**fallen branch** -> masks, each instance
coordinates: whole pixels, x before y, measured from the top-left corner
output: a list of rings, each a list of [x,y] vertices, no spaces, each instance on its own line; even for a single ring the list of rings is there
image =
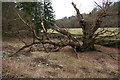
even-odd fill
[[[57,42],[53,42],[46,40],[47,41],[43,41],[31,43],[26,45],[21,48],[15,53],[9,56],[19,55],[18,54],[18,53],[26,48],[27,48],[36,44],[48,44],[59,47],[58,49],[56,47],[57,50],[53,50],[56,51],[58,51],[60,49],[61,49],[66,46],[72,46],[70,47],[76,46],[77,46],[77,45],[71,42],[72,43],[68,42],[63,42],[65,43]]]

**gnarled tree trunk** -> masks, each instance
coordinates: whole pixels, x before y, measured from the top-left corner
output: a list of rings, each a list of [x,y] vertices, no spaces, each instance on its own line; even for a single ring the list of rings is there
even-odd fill
[[[89,51],[90,49],[90,51],[95,49],[94,44],[94,39],[92,38],[93,37],[88,34],[83,34],[83,42],[82,40],[83,44],[82,47],[83,45],[83,50],[85,51]]]
[[[93,26],[93,22],[91,23],[84,19],[83,15],[79,13],[81,12],[79,10],[73,2],[72,3],[73,6],[76,11],[77,15],[77,18],[82,29],[83,33],[82,41],[83,43],[82,48],[84,51],[88,51],[95,50],[94,43],[95,45],[95,36],[94,38],[95,32],[96,32],[99,27],[100,29],[103,19],[102,21],[103,17],[105,17],[109,15],[107,11],[107,10],[110,5],[111,4],[107,1],[105,5],[103,6],[105,7],[102,7],[95,2],[101,9],[101,11],[99,11],[96,17],[96,19]]]
[[[83,34],[82,40],[83,44],[82,46],[83,48],[82,47],[83,51],[94,50],[94,41],[93,36],[94,32],[92,30],[92,26],[88,23],[90,22],[85,21],[82,14],[80,14],[79,8],[78,10],[76,6],[72,1],[72,4],[74,8],[76,11],[78,20],[80,25],[81,25]]]

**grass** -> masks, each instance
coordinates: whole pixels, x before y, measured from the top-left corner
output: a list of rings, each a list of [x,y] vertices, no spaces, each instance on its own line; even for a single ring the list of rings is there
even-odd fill
[[[82,29],[80,28],[62,28],[64,29],[71,33],[72,34],[82,34]],[[47,31],[50,33],[59,33],[56,31],[52,31],[54,30],[50,29]]]
[[[80,28],[62,28],[64,29],[71,33],[72,34],[78,34],[82,35],[82,29]],[[106,30],[112,31],[117,30],[119,30],[119,28],[104,28]],[[51,30],[53,29],[49,29],[48,32],[51,33],[56,33],[58,32]],[[103,28],[100,28],[96,31],[98,32],[102,30]],[[105,33],[108,34],[110,33]]]
[[[107,39],[109,40],[102,40],[98,42],[97,43],[101,45],[109,47],[118,48],[120,49],[120,41],[118,40],[113,40]]]
[[[20,58],[19,59],[14,57],[15,58],[8,59],[10,58],[4,59],[3,60],[3,72],[2,77],[5,78],[41,78],[41,77],[44,78],[65,78],[116,78],[116,74],[118,74],[118,65],[117,67],[118,60],[115,60],[110,57],[106,55],[106,53],[110,55],[110,54],[114,56],[112,57],[118,57],[117,52],[118,54],[118,50],[117,49],[113,50],[108,48],[105,48],[101,46],[97,47],[101,51],[105,51],[103,52],[98,52],[94,51],[94,52],[79,52],[78,51],[79,59],[76,58],[75,53],[71,47],[67,47],[58,52],[50,52],[50,56],[48,53],[41,51],[34,51],[36,52],[26,53],[28,54],[32,54],[28,56],[24,55],[21,54]],[[13,43],[14,44],[20,45],[18,44],[18,40],[19,39],[15,40],[14,39],[9,42],[4,42],[3,45],[5,51],[9,51],[14,52],[11,48],[12,45],[14,47]],[[59,68],[59,69],[55,66],[50,66],[53,65],[63,65],[63,68]],[[16,47],[13,49],[15,50],[18,48]],[[51,64],[48,66],[46,66],[46,64]],[[41,59],[45,59],[46,60],[41,60]],[[44,63],[44,64],[41,63],[45,62]],[[11,47],[6,47],[9,46]],[[25,51],[24,53],[26,54]],[[38,60],[35,60],[36,59]]]
[[[72,34],[80,35],[81,36],[76,36],[76,37],[81,38],[82,33],[83,35],[82,30],[81,28],[62,28],[64,29],[71,33]],[[116,32],[119,31],[120,28],[104,28],[105,30],[114,31],[116,30]],[[115,35],[110,33],[111,32],[107,32],[99,36],[104,36]],[[56,31],[52,31],[54,30],[50,29],[47,31],[50,33],[59,33]],[[95,34],[103,30],[103,28],[99,28],[96,32]],[[118,36],[120,36],[119,34]],[[112,39],[113,39],[113,38],[112,37]]]

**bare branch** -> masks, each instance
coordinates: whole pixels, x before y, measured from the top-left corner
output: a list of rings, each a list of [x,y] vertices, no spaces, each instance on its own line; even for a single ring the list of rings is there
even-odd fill
[[[97,14],[97,16],[95,22],[95,26],[93,28],[93,33],[96,32],[97,29],[100,28],[103,21],[102,19],[107,16],[110,16],[108,12],[108,9],[111,3],[108,2],[108,0],[105,4],[105,6],[103,6],[103,7],[97,4],[97,2],[95,2],[97,6],[101,8],[101,9]]]
[[[96,1],[94,1],[97,6],[101,9],[103,9],[103,7],[99,5]]]
[[[106,31],[104,27],[103,29],[96,34],[95,33],[93,37],[94,39],[100,35],[101,35],[107,32],[107,29]]]
[[[76,6],[73,1],[72,4],[77,13],[77,15],[81,20],[84,19],[82,15],[83,14],[80,14],[79,8],[78,10]]]
[[[52,23],[54,26],[51,28],[54,30],[64,35],[65,35],[70,39],[74,41],[80,42],[77,40],[77,39],[72,36],[72,34],[67,31],[63,29],[62,29],[56,25],[56,24],[45,19],[45,21]]]
[[[22,39],[21,38],[19,35],[19,31],[18,34],[18,36],[19,40],[23,42],[26,46],[28,44]]]
[[[95,39],[98,40],[108,38],[112,38],[116,37],[114,38],[119,39],[119,36],[117,35],[120,35],[120,32],[116,33],[116,31],[106,31],[108,32],[112,32],[108,35],[104,36],[97,36],[99,37]],[[112,35],[113,34],[115,35]]]
[[[79,23],[83,29],[86,27],[86,22],[85,22],[82,14],[80,14],[79,8],[78,10],[76,6],[73,1],[72,4],[77,13],[77,16]]]
[[[38,37],[35,32],[34,28],[30,25],[21,17],[19,13],[17,13],[17,14],[21,21],[25,24],[30,28],[32,32],[34,37],[39,40],[40,40],[42,39]]]

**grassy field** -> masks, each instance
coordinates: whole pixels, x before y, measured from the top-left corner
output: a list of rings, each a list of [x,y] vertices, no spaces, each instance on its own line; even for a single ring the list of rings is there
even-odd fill
[[[77,34],[82,35],[82,29],[80,28],[63,28],[72,34]],[[105,28],[105,30],[114,31],[115,30],[119,30],[120,28]],[[52,33],[56,33],[58,32],[51,30],[53,29],[49,29],[48,32]],[[96,31],[98,32],[104,29],[102,28],[100,28]],[[108,34],[110,33],[105,33]]]
[[[63,28],[72,34],[81,35],[82,35],[82,29],[80,28]],[[105,30],[114,31],[118,32],[120,29],[120,28],[104,28]],[[100,36],[115,35],[110,33],[111,32],[107,32],[101,35]],[[56,33],[58,32],[51,30],[53,29],[49,29],[48,32],[51,33]],[[103,28],[99,28],[96,32],[97,33],[103,30]],[[119,34],[118,36],[120,36]]]

